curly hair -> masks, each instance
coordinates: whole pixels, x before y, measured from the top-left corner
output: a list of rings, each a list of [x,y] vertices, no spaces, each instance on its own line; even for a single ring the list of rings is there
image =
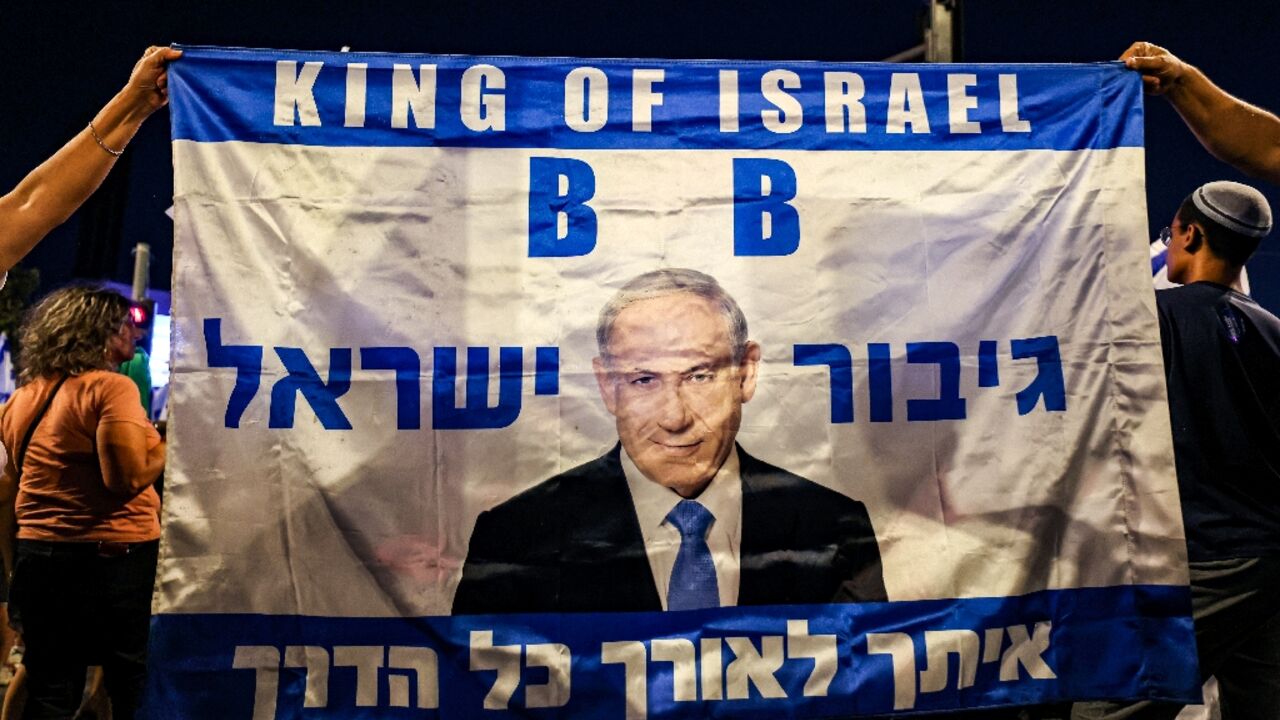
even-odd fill
[[[106,354],[109,339],[129,318],[130,302],[117,292],[90,286],[70,286],[50,292],[28,311],[19,332],[21,348],[17,362],[20,386],[39,378],[59,374],[77,375],[93,370],[111,368]]]

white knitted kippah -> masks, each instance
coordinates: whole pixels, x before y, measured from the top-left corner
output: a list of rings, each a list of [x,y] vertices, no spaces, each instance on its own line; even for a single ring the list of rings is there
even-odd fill
[[[1229,181],[1215,181],[1203,185],[1195,190],[1192,195],[1193,204],[1210,219],[1228,229],[1245,236],[1261,238],[1268,234],[1272,226],[1272,215],[1268,201],[1258,190],[1240,183]]]

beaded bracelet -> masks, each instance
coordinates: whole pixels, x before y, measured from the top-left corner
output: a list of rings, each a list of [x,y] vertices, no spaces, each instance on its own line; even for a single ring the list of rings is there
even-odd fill
[[[96,143],[105,151],[115,157],[119,157],[123,154],[123,149],[119,150],[115,150],[107,146],[97,132],[91,119],[88,125],[88,127]]]

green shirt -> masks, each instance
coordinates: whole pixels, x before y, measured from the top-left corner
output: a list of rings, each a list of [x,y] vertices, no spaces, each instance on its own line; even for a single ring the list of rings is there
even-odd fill
[[[136,348],[133,358],[120,365],[119,372],[129,377],[138,387],[142,406],[148,418],[151,419],[151,409],[150,404],[152,387],[148,353],[143,348]]]

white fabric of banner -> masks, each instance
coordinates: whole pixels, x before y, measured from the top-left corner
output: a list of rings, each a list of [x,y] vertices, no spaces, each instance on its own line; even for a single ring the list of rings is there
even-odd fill
[[[255,613],[366,617],[448,614],[476,515],[551,476],[600,455],[618,439],[591,372],[597,313],[622,282],[655,267],[690,267],[713,275],[738,300],[764,353],[759,391],[745,407],[739,442],[752,454],[866,503],[876,528],[890,600],[1018,595],[1039,590],[1129,584],[1186,584],[1185,555],[1148,258],[1142,149],[994,152],[659,150],[325,147],[179,140],[174,143],[176,241],[170,486],[183,489],[164,509],[166,540],[155,610],[162,613]],[[302,347],[322,378],[328,376],[329,348],[409,346],[422,358],[422,430],[398,430],[389,373],[354,367],[351,390],[340,399],[352,430],[325,431],[301,396],[289,432],[267,430],[271,382],[287,373],[272,347]],[[523,405],[517,423],[484,433],[431,430],[431,357],[434,347],[490,346],[525,347]],[[584,159],[595,171],[599,245],[585,257],[528,258],[528,171],[533,155]],[[795,254],[768,258],[733,257],[733,157],[781,159],[795,169],[803,240]],[[894,422],[869,423],[866,393],[855,392],[854,423],[831,424],[826,367],[793,365],[793,346],[802,343],[841,343],[852,351],[855,389],[866,383],[868,342],[892,347]],[[907,342],[950,341],[961,349],[963,422],[907,422],[906,400],[938,397],[938,366],[905,362]],[[200,327],[206,318],[221,318],[222,344],[265,346],[262,385],[245,412],[237,434],[222,426],[236,371],[209,367]],[[1014,396],[1037,375],[1035,359],[1010,359],[1011,338],[1058,337],[1069,412],[1018,412]],[[560,347],[560,394],[533,395],[533,346]],[[981,340],[999,341],[1000,385],[979,388],[977,350]]]

